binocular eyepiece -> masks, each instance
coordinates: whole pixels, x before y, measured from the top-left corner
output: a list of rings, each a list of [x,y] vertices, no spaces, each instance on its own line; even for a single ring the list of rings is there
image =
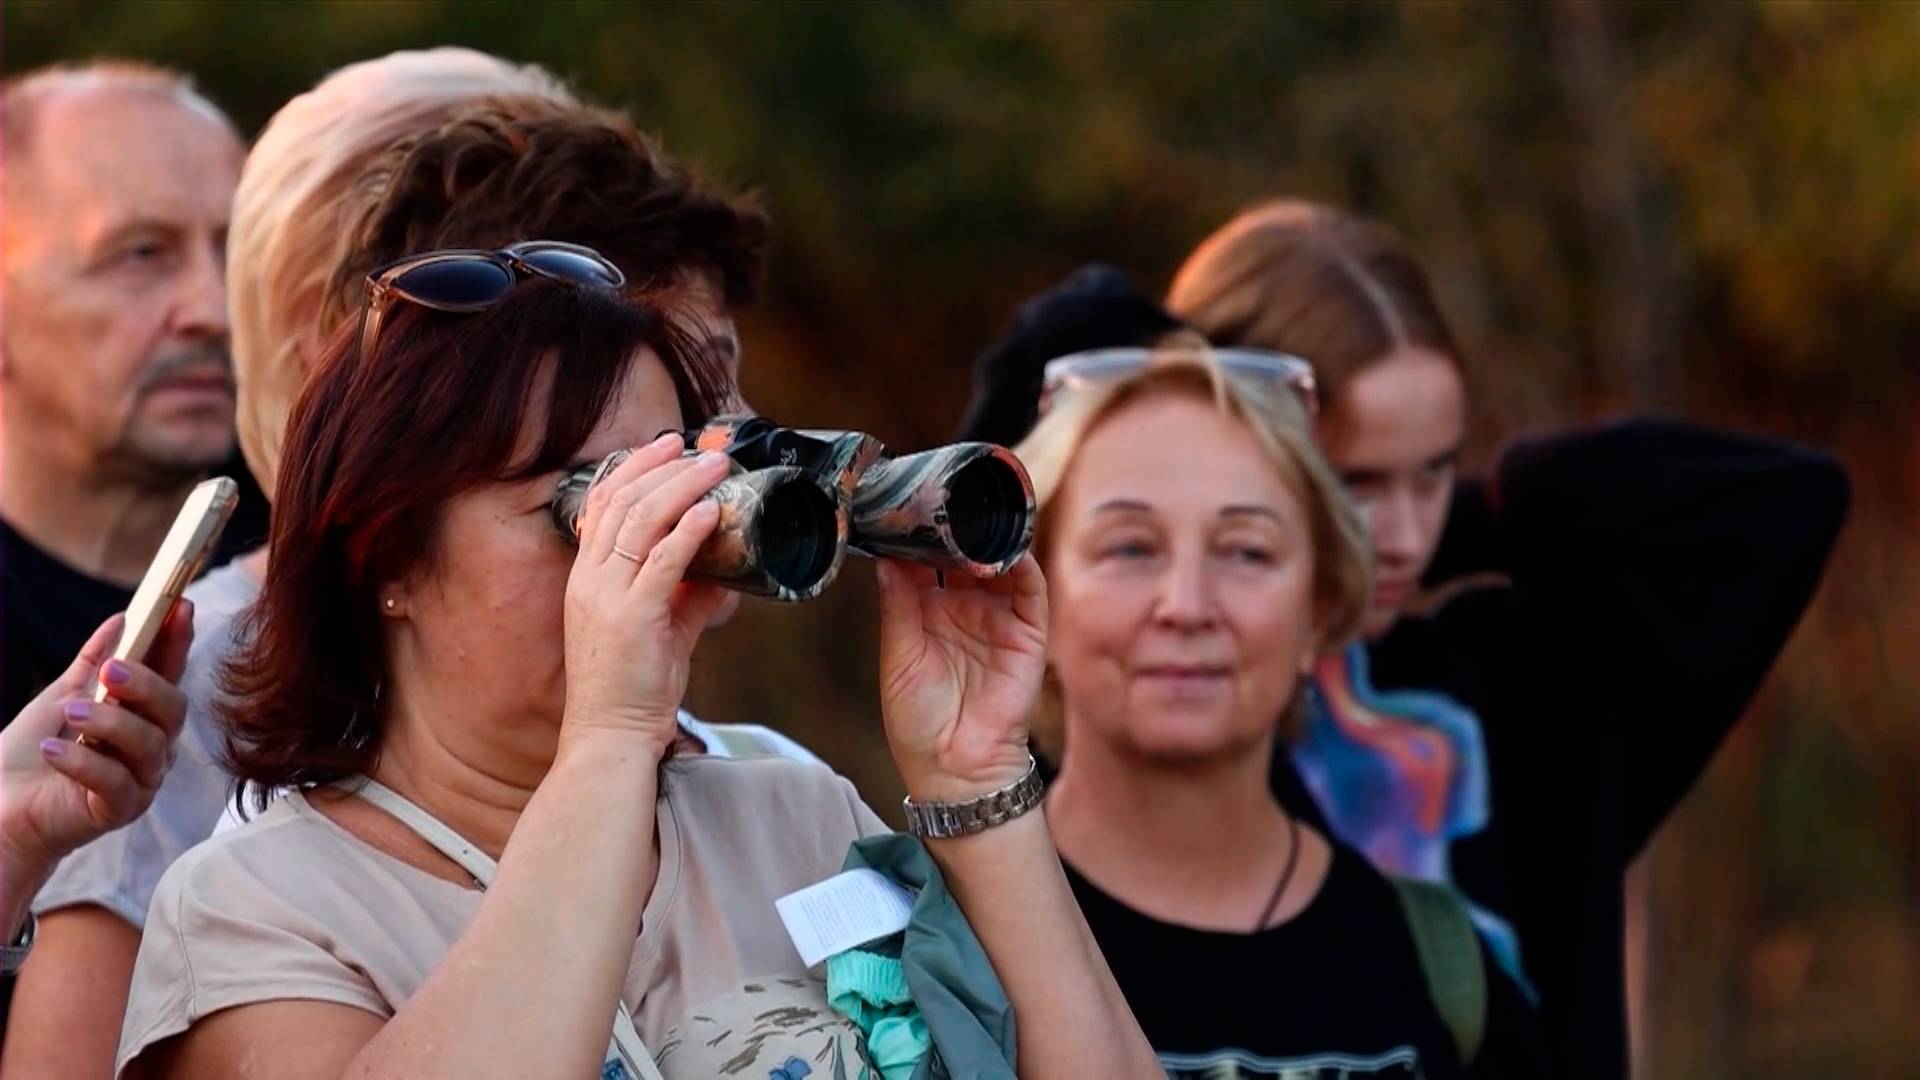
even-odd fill
[[[860,432],[790,429],[760,417],[726,416],[683,434],[687,454],[718,450],[732,459],[732,472],[708,494],[720,506],[719,524],[694,559],[689,576],[734,590],[787,602],[817,597],[836,576],[846,551],[918,561],[941,570],[988,578],[1007,572],[1030,548],[1036,519],[1032,482],[1019,460],[1006,448],[986,443],[959,443],[889,459],[877,438]],[[562,534],[577,543],[579,518],[589,490],[629,454],[620,450],[603,461],[562,477],[550,508]]]

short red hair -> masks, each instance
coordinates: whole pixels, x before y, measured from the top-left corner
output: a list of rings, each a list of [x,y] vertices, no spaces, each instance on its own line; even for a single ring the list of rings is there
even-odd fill
[[[319,786],[372,770],[380,745],[379,692],[387,677],[377,596],[379,588],[431,564],[439,522],[450,498],[482,486],[568,468],[611,406],[642,349],[655,353],[673,380],[683,423],[696,426],[710,417],[731,392],[727,376],[680,341],[665,313],[632,296],[533,279],[522,284],[500,304],[477,314],[446,314],[398,304],[370,356],[359,354],[356,324],[341,327],[292,411],[274,505],[268,579],[222,676],[228,764],[235,776],[266,788]],[[550,403],[543,417],[531,411],[544,390]],[[537,437],[522,451],[529,426]]]

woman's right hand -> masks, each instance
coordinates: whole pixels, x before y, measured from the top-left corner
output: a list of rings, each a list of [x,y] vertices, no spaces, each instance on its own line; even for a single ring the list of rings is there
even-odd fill
[[[718,518],[718,504],[702,497],[729,472],[728,458],[717,452],[683,459],[679,435],[667,435],[637,450],[596,485],[585,500],[580,546],[568,583],[565,604],[566,703],[561,737],[563,750],[569,741],[601,733],[636,739],[659,759],[676,736],[678,710],[687,684],[693,645],[727,595],[720,587],[682,580],[697,550],[713,531]]]

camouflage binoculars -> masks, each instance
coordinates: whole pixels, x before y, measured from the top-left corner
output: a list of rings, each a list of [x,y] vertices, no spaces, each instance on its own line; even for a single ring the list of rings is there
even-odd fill
[[[1007,572],[1030,548],[1035,524],[1035,492],[1025,468],[1008,449],[988,443],[958,443],[896,458],[886,457],[880,440],[861,432],[790,429],[756,416],[725,416],[683,434],[686,454],[722,451],[732,460],[732,472],[707,495],[720,505],[719,523],[696,557],[687,576],[741,592],[788,602],[816,597],[835,578],[846,552],[913,560],[941,570],[988,578]],[[562,477],[550,507],[561,534],[578,543],[578,518],[591,488],[630,454],[624,450]]]

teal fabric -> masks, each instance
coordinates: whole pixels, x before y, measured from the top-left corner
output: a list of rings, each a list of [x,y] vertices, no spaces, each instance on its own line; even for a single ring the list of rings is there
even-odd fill
[[[851,846],[842,869],[872,868],[917,893],[908,925],[899,940],[899,961],[911,1001],[922,1019],[933,1049],[921,1056],[909,1080],[1015,1080],[1015,1027],[1012,1007],[984,951],[921,841],[909,835],[896,833],[863,838]]]
[[[826,963],[828,1003],[852,1022],[865,1034],[869,1060],[885,1080],[910,1080],[932,1045],[925,1021],[913,1003],[905,973],[905,966],[898,956],[856,948],[830,957]]]

